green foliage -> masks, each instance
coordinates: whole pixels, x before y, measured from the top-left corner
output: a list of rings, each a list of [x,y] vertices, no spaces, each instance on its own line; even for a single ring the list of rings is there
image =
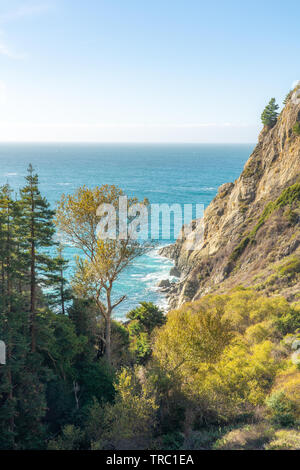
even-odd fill
[[[63,433],[49,445],[55,448],[78,448],[85,416],[95,396],[102,403],[113,400],[114,392],[113,384],[114,374],[99,358],[100,337],[96,314],[89,301],[74,301],[69,317],[58,313],[65,313],[65,304],[70,298],[64,275],[66,264],[59,249],[57,257],[50,258],[48,249],[55,246],[53,239],[54,232],[53,215],[48,203],[39,192],[38,178],[30,165],[25,187],[20,192],[21,198],[14,200],[8,184],[0,188],[0,337],[7,345],[7,364],[0,367],[0,449],[45,449],[50,436]],[[43,295],[42,287],[47,287],[51,295]],[[50,306],[55,307],[55,313],[50,310]]]
[[[48,445],[48,450],[80,450],[83,437],[83,432],[78,428],[73,425],[66,425],[63,429],[61,434],[58,438],[51,440]]]
[[[51,291],[47,295],[48,304],[58,312],[64,315],[66,314],[66,305],[72,298],[72,292],[65,274],[67,270],[68,266],[68,262],[63,257],[63,247],[59,246],[57,249],[57,257],[51,260],[49,264],[48,283],[51,287]]]
[[[156,305],[144,302],[128,314],[128,322],[122,323],[111,320],[111,366],[104,358],[106,326],[93,297],[77,298],[67,294],[69,288],[65,279],[66,264],[60,251],[53,259],[44,252],[54,246],[52,213],[47,202],[39,193],[38,179],[30,168],[25,188],[21,191],[21,200],[14,200],[8,184],[0,188],[0,337],[7,345],[7,364],[0,367],[0,449],[44,449],[67,450],[90,449],[143,449],[148,448],[177,449],[185,448],[248,449],[256,448],[287,449],[299,447],[299,433],[295,430],[277,430],[278,426],[300,426],[300,368],[291,362],[297,352],[300,323],[300,303],[289,304],[283,297],[266,298],[253,290],[240,287],[222,295],[210,295],[170,312],[166,317]],[[241,245],[239,255],[254,239],[257,232],[274,211],[280,208],[288,208],[298,213],[300,186],[298,182],[284,191],[277,200],[267,205],[257,224]],[[276,277],[298,277],[299,261],[295,254],[277,266]],[[79,221],[85,229],[86,213],[92,193],[84,191],[84,203],[79,212]],[[42,293],[44,285],[52,291],[50,296]]]
[[[261,116],[262,123],[270,128],[271,128],[276,124],[278,116],[278,111],[279,107],[276,103],[275,97],[274,99],[273,97],[265,108]]]
[[[272,394],[266,399],[266,403],[270,411],[271,417],[271,422],[276,425],[280,427],[289,427],[295,424],[295,420],[294,416],[295,406],[292,401],[288,399],[284,393],[280,391],[277,391]]]
[[[278,271],[280,276],[294,275],[298,273],[300,273],[300,258],[294,256],[286,262],[281,266],[279,267]]]
[[[161,310],[151,302],[142,302],[139,307],[131,311],[127,314],[127,318],[131,320],[128,325],[128,329],[130,336],[131,343],[130,345],[130,349],[136,359],[137,362],[141,364],[145,363],[150,357],[152,352],[151,343],[151,335],[155,328],[162,326],[165,322],[165,316]]]
[[[112,349],[111,353],[112,355],[112,366],[117,370],[118,370],[127,365],[131,362],[130,343],[130,337],[128,329],[125,325],[116,321],[112,321]]]
[[[279,430],[276,431],[273,439],[269,443],[264,446],[266,450],[300,450],[300,431],[294,430]]]
[[[155,427],[157,406],[154,399],[151,395],[138,376],[138,371],[135,373],[124,368],[119,375],[118,380],[115,386],[117,394],[114,405],[107,404],[104,410],[103,427],[97,441],[91,445],[94,450],[113,448],[126,448],[134,449],[145,448],[145,444],[151,436]]]
[[[66,239],[81,251],[82,257],[78,256],[76,270],[72,284],[73,289],[77,297],[92,299],[105,325],[105,335],[103,339],[103,348],[108,362],[112,365],[111,348],[111,328],[113,311],[127,297],[114,298],[113,288],[119,276],[136,258],[149,250],[149,244],[142,243],[140,240],[131,238],[99,236],[98,226],[102,224],[103,232],[106,225],[106,214],[99,214],[99,209],[104,204],[108,204],[113,207],[116,218],[119,218],[119,200],[124,194],[122,190],[113,185],[103,185],[90,190],[87,186],[80,187],[73,195],[63,195],[58,205],[56,215],[56,223],[61,233],[63,233]],[[139,201],[135,198],[127,198],[127,209]],[[119,219],[112,222],[119,226]],[[144,200],[145,204],[149,202]]]
[[[299,305],[289,306],[283,314],[277,318],[276,317],[275,323],[276,327],[278,330],[283,336],[294,332],[300,328],[300,310]]]
[[[284,100],[283,103],[285,105],[288,103],[293,93],[293,90],[290,90],[288,94],[286,95]]]
[[[216,450],[256,450],[263,449],[266,444],[273,438],[274,434],[274,430],[268,424],[261,423],[255,424],[247,425],[237,429],[232,430],[227,433],[221,438],[217,440],[213,447]]]
[[[93,363],[87,362],[82,362],[78,367],[79,371],[78,376],[78,383],[80,387],[79,394],[79,402],[81,406],[84,406],[91,403],[95,397],[100,402],[112,401],[114,394],[114,390],[113,385],[114,375],[112,371],[105,361],[101,360]]]
[[[151,302],[141,302],[139,307],[131,311],[127,314],[127,318],[133,321],[136,321],[137,330],[136,331],[137,333],[142,331],[146,332],[150,335],[155,327],[162,326],[165,322],[165,318],[163,312],[156,306]]]
[[[297,134],[295,135],[300,136],[300,122],[298,122],[293,126],[293,130],[294,134]]]
[[[184,435],[181,433],[177,431],[178,432],[174,431],[176,432],[166,434],[162,436],[162,449],[167,450],[176,450],[181,449],[184,441]]]
[[[164,370],[176,376],[187,399],[193,403],[194,417],[199,423],[216,421],[227,422],[235,418],[249,415],[258,406],[262,406],[274,382],[276,375],[283,365],[282,360],[275,360],[273,356],[274,342],[280,334],[276,321],[288,313],[292,316],[295,311],[284,298],[268,299],[248,289],[237,289],[225,296],[207,296],[199,301],[188,304],[168,314],[166,325],[157,332],[154,347],[154,358]]]

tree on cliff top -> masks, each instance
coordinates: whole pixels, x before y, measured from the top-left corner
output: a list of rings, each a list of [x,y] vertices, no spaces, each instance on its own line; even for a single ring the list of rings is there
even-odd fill
[[[279,107],[276,101],[273,97],[265,108],[261,116],[262,123],[270,128],[271,128],[276,124],[278,116],[278,111]]]

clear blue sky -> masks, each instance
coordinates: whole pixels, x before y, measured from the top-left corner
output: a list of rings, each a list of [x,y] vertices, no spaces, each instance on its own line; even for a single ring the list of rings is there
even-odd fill
[[[37,0],[0,0],[0,141],[63,141],[160,142],[255,142],[260,126],[260,116],[263,106],[274,95],[280,103],[294,82],[300,78],[300,43],[299,39],[300,11],[300,0],[253,0],[246,2],[238,0]]]

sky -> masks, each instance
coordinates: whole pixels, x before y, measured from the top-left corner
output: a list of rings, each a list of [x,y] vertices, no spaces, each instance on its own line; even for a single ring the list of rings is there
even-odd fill
[[[0,0],[0,141],[27,142],[206,142],[255,142],[261,126],[260,115],[267,102],[274,96],[280,105],[293,83],[300,79],[299,0],[253,0],[246,2],[238,0],[101,0]]]

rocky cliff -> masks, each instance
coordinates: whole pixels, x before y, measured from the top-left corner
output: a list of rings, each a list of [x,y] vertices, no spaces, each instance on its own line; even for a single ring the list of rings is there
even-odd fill
[[[300,137],[297,125],[300,121],[300,102],[298,90],[290,94],[284,109],[279,116],[276,125],[272,128],[265,127],[260,134],[258,144],[246,164],[239,178],[233,183],[226,183],[219,188],[218,193],[206,210],[203,221],[194,221],[195,231],[200,223],[204,223],[204,241],[190,250],[186,239],[179,239],[175,244],[163,249],[162,254],[174,259],[176,269],[181,273],[179,282],[168,289],[170,307],[174,308],[189,300],[194,300],[210,292],[223,292],[237,285],[252,286],[269,294],[279,293],[291,300],[295,299],[300,291]]]

